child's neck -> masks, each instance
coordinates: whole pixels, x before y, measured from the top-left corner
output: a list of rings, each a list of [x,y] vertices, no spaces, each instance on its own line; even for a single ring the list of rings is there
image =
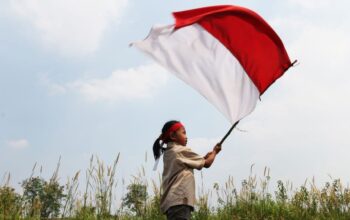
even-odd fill
[[[176,141],[171,141],[167,143],[169,144],[173,144],[182,146],[186,147],[185,146],[181,144]]]

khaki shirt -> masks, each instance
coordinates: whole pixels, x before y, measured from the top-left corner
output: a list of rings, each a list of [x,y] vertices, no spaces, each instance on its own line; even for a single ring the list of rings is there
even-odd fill
[[[180,205],[188,205],[194,208],[195,200],[195,181],[193,171],[193,169],[201,170],[205,163],[205,159],[192,151],[189,147],[186,147],[173,142],[169,142],[163,156],[163,161],[164,165],[162,187],[163,192],[160,205],[162,213],[165,213],[171,206]]]

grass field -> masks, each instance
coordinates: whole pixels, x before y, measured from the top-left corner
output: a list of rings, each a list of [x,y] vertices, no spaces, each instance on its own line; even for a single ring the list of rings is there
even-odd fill
[[[96,157],[91,157],[90,164],[85,173],[77,172],[74,177],[68,180],[64,185],[60,185],[58,175],[60,163],[50,179],[46,180],[40,177],[33,174],[22,182],[23,193],[19,194],[9,185],[10,179],[10,174],[7,175],[0,187],[0,219],[77,219],[81,220],[110,219],[165,219],[165,216],[160,213],[159,206],[161,191],[159,186],[160,180],[149,180],[143,171],[133,177],[133,181],[127,186],[126,191],[119,201],[115,201],[115,194],[118,187],[115,176],[119,159],[119,154],[112,165],[106,165]],[[210,189],[201,189],[197,199],[196,210],[192,215],[192,219],[200,220],[211,219],[223,220],[228,219],[331,219],[350,219],[350,195],[349,186],[345,187],[339,179],[326,182],[322,187],[318,188],[313,181],[307,182],[301,186],[293,188],[291,183],[277,182],[277,188],[271,193],[269,189],[270,179],[269,169],[265,168],[264,173],[258,178],[252,174],[242,181],[238,188],[234,185],[232,177],[228,177],[227,181],[223,186],[216,184]],[[83,175],[86,179],[84,186],[78,186]],[[216,201],[208,201],[214,197]]]

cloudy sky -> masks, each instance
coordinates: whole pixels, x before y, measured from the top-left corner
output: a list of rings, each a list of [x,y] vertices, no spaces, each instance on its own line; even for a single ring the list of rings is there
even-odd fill
[[[238,0],[234,1],[204,0],[147,0],[77,0],[43,1],[0,0],[0,178],[7,173],[11,173],[13,186],[17,186],[18,182],[29,176],[35,163],[43,167],[42,176],[46,178],[52,173],[59,157],[63,156],[60,175],[64,179],[87,167],[91,155],[95,154],[107,163],[111,163],[120,151],[121,155],[117,178],[130,179],[144,163],[149,177],[156,178],[158,173],[152,171],[151,147],[165,121],[172,119],[182,120],[185,125],[190,139],[189,143],[198,153],[205,154],[229,130],[230,124],[217,110],[195,91],[154,63],[134,48],[129,47],[130,43],[144,38],[153,24],[173,24],[171,12],[210,5],[233,4],[250,8],[264,17],[281,37],[292,60],[299,59],[299,65],[291,69],[264,94],[255,111],[239,124],[240,131],[234,131],[225,144],[213,167],[203,172],[205,185],[210,188],[213,182],[224,182],[230,175],[234,177],[236,184],[249,175],[250,166],[254,164],[254,172],[261,177],[265,166],[270,167],[273,183],[279,179],[293,181],[296,186],[313,177],[321,184],[331,178],[340,178],[346,183],[350,182],[349,166],[350,144],[349,128],[350,124],[350,69],[348,65],[350,54],[350,27],[349,2],[345,0],[263,0]],[[148,161],[144,162],[147,151]]]

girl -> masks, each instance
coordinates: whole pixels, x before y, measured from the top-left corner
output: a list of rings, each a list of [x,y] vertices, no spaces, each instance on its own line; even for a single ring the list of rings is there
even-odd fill
[[[153,151],[156,161],[163,154],[163,160],[164,168],[162,177],[162,188],[163,192],[160,206],[162,212],[166,214],[168,220],[186,220],[190,219],[191,213],[194,209],[195,197],[195,181],[193,171],[193,169],[202,169],[202,167],[209,168],[212,164],[216,156],[221,151],[221,147],[218,143],[212,151],[208,153],[203,157],[195,153],[188,147],[186,147],[187,141],[186,131],[183,125],[178,121],[169,121],[163,126],[161,135],[156,140],[153,146]],[[164,143],[168,144],[166,148],[162,147]]]

